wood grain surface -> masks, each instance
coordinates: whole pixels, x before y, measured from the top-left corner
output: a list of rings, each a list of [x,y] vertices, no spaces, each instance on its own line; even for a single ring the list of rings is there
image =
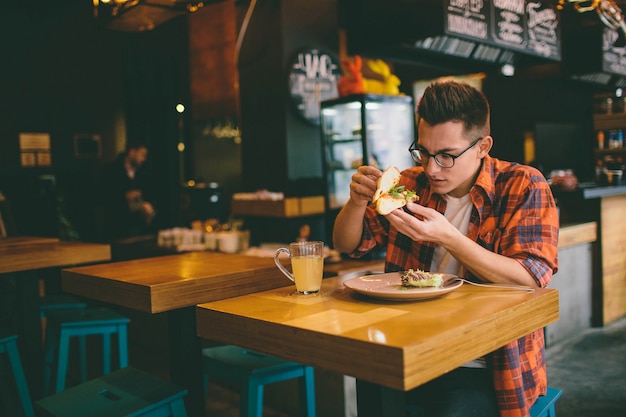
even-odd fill
[[[105,244],[60,241],[54,238],[24,237],[10,237],[0,239],[0,273],[16,272],[56,267],[63,267],[110,260],[111,256],[110,246]]]
[[[572,246],[587,243],[594,243],[597,239],[597,222],[588,222],[586,223],[580,223],[568,225],[562,225],[559,232],[559,240],[558,247],[561,249]]]
[[[626,204],[626,194],[617,196],[606,197],[601,200],[601,213],[602,223],[601,227],[602,245],[602,275],[601,279],[603,306],[603,325],[608,324],[626,315],[626,222],[624,218],[624,208]]]
[[[204,302],[237,296],[292,284],[276,267],[272,258],[259,257],[211,252],[192,252],[181,254],[118,262],[62,270],[62,284],[65,291],[85,297],[150,313],[157,313],[195,305]]]
[[[359,295],[344,287],[340,277],[324,279],[320,295],[308,296],[295,295],[293,288],[280,288],[239,297],[202,304],[197,307],[197,332],[200,337],[241,346],[332,371],[399,390],[409,390],[467,362],[490,352],[530,332],[557,320],[559,316],[558,291],[551,289],[538,289],[533,292],[478,287],[465,284],[458,289],[441,297],[415,302],[391,302]]]

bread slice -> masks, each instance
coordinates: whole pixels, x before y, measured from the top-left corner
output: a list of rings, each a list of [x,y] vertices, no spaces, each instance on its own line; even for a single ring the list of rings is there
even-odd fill
[[[390,166],[383,172],[381,177],[377,180],[377,188],[372,200],[375,203],[377,212],[382,215],[386,215],[390,213],[394,210],[403,207],[408,202],[417,201],[418,198],[414,191],[405,190],[404,187],[396,187],[400,179],[400,172],[398,168]]]
[[[372,199],[373,202],[377,202],[383,194],[388,192],[391,188],[399,182],[400,176],[400,170],[392,165],[383,171],[382,176],[378,179],[377,184],[377,189]]]
[[[376,211],[382,215],[386,215],[390,213],[394,210],[403,207],[406,203],[404,199],[391,198],[387,198],[383,197],[384,198],[379,198],[376,202]]]

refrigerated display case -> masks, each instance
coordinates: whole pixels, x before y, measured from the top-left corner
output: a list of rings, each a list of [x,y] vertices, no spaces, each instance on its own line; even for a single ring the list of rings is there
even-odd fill
[[[324,162],[324,172],[326,187],[326,208],[328,212],[341,208],[349,198],[349,186],[352,176],[360,165],[367,164],[376,166],[382,170],[392,165],[397,167],[401,170],[415,165],[407,149],[415,139],[415,117],[413,101],[411,96],[358,94],[320,102],[321,127]]]

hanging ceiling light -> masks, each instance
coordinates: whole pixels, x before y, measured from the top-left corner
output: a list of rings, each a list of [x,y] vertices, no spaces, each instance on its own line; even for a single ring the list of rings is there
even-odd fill
[[[175,17],[186,14],[195,12],[207,3],[214,3],[221,0],[208,0],[204,1],[192,0],[93,0],[94,11],[94,16],[105,25],[109,29],[132,32],[151,30],[157,26]]]

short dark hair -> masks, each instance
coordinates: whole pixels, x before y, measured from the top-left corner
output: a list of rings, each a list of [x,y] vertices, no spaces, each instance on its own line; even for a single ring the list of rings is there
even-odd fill
[[[148,149],[146,143],[140,140],[135,139],[131,139],[126,142],[126,145],[125,150],[127,154],[130,150],[135,150],[137,149],[144,148]]]
[[[483,136],[490,135],[490,105],[483,93],[468,84],[447,80],[445,81],[435,81],[426,88],[419,102],[417,110],[418,123],[423,120],[432,126],[450,121],[463,123],[465,132],[474,132]]]

